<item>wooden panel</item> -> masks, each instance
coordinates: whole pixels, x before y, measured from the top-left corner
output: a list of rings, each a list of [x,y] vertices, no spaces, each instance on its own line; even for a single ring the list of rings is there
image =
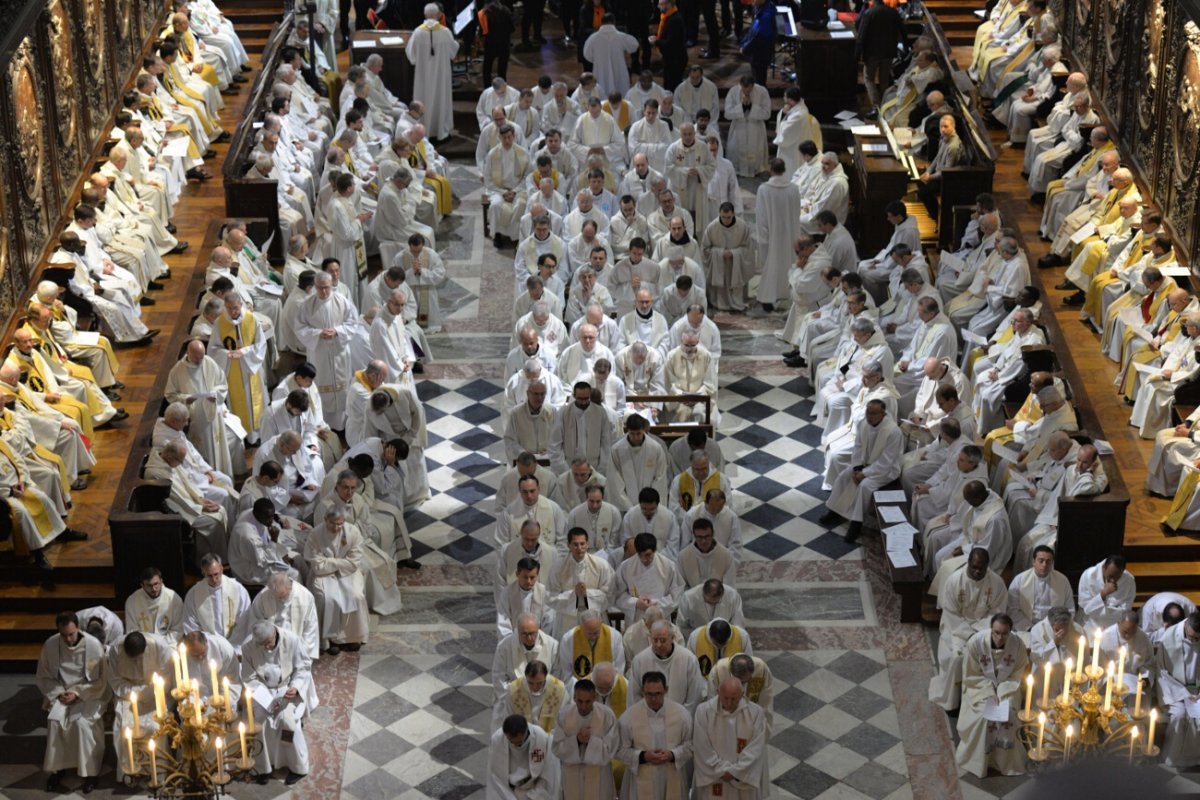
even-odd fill
[[[1176,234],[1189,252],[1194,252],[1197,241],[1196,229],[1200,174],[1200,27],[1177,10],[1172,13],[1169,48],[1171,67],[1164,76],[1166,92],[1173,101],[1165,105],[1162,118],[1163,156],[1162,172],[1166,190],[1163,200],[1167,217],[1173,222]]]

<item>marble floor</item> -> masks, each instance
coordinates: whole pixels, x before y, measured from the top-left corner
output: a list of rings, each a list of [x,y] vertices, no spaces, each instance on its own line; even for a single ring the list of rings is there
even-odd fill
[[[882,548],[874,537],[856,549],[816,521],[822,513],[820,430],[809,421],[808,383],[778,360],[779,344],[771,335],[782,318],[722,317],[721,441],[745,537],[745,557],[737,577],[756,654],[766,658],[776,680],[775,729],[768,750],[774,797],[830,800],[1019,797],[1031,786],[1025,779],[958,779],[953,757],[953,721],[926,700],[928,682],[934,670],[930,636],[922,626],[899,624],[899,603],[884,579]],[[361,653],[321,658],[314,670],[322,703],[306,724],[314,755],[311,776],[289,791],[278,780],[267,786],[238,785],[233,797],[475,800],[483,797],[491,710],[490,667],[496,640],[491,593],[494,557],[490,541],[494,492],[503,468],[499,425],[503,358],[507,352],[512,294],[511,252],[499,253],[483,239],[477,174],[461,166],[451,174],[462,203],[458,216],[438,233],[453,285],[443,292],[447,332],[430,338],[436,360],[418,387],[428,415],[430,500],[407,516],[416,555],[426,567],[402,576],[405,610],[376,622],[371,640]],[[0,798],[42,798],[43,713],[31,676],[0,676]],[[107,773],[94,797],[132,796]],[[1199,787],[1188,778],[1156,769],[1179,792],[1195,793]]]

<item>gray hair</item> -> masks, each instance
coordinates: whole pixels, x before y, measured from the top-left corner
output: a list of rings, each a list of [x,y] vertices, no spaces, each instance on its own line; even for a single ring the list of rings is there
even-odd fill
[[[164,419],[174,421],[182,421],[190,419],[190,413],[188,407],[183,403],[175,402],[168,405],[163,414]]]
[[[275,622],[263,619],[254,623],[252,627],[252,635],[255,642],[259,644],[263,644],[274,638],[276,630]]]
[[[875,326],[872,320],[861,317],[855,319],[851,324],[850,328],[853,333],[860,333],[873,334],[875,331]]]

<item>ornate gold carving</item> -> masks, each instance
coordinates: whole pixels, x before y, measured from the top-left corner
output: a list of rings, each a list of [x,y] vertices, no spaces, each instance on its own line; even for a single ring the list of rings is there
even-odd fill
[[[1174,180],[1181,187],[1196,173],[1198,149],[1200,145],[1200,132],[1196,131],[1200,123],[1200,30],[1195,23],[1187,21],[1183,30],[1186,46],[1178,71],[1176,98],[1172,123],[1169,127],[1174,134]]]
[[[41,88],[35,72],[35,66],[32,55],[33,46],[31,37],[26,37],[17,48],[9,67],[9,79],[16,121],[16,135],[20,158],[23,163],[28,194],[32,201],[40,206],[44,160],[46,151],[44,139]]]
[[[79,98],[76,90],[75,69],[70,21],[67,8],[61,0],[51,0],[48,6],[50,44],[53,56],[54,97],[59,119],[59,140],[69,149],[75,149],[77,135]]]
[[[108,45],[105,33],[105,9],[103,0],[89,0],[84,17],[85,39],[87,43],[86,52],[92,74],[100,81],[107,72]]]
[[[1138,109],[1139,124],[1144,132],[1153,128],[1154,104],[1157,96],[1159,81],[1159,61],[1166,22],[1166,8],[1163,0],[1147,0],[1145,27],[1142,38],[1145,79],[1139,92]]]

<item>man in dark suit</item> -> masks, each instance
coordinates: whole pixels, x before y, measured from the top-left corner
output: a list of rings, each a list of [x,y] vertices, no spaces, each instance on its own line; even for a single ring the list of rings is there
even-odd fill
[[[903,21],[898,11],[882,0],[871,0],[871,5],[859,18],[857,23],[856,56],[865,66],[865,83],[872,106],[879,107],[885,92],[891,83],[891,64],[897,53],[897,48],[903,36]]]
[[[515,27],[512,12],[498,0],[491,0],[477,15],[481,35],[483,35],[483,62],[482,69],[484,86],[490,86],[493,77],[492,68],[494,62],[496,75],[507,80],[507,68]]]
[[[687,35],[684,21],[674,0],[659,0],[660,18],[656,34],[650,37],[650,41],[659,49],[663,59],[663,85],[668,91],[672,91],[682,82],[687,61]]]

